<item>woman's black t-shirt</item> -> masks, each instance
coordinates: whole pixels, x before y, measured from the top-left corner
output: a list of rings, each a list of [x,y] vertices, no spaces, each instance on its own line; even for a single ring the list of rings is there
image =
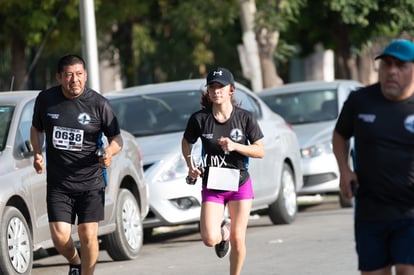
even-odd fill
[[[190,118],[183,136],[189,143],[194,144],[198,138],[201,138],[203,149],[202,157],[203,165],[206,170],[205,176],[208,175],[208,166],[231,168],[240,170],[240,178],[239,185],[245,183],[248,178],[248,157],[234,151],[230,152],[226,154],[218,143],[219,137],[228,137],[234,142],[245,144],[253,143],[259,139],[263,138],[263,134],[256,120],[251,113],[234,105],[230,118],[226,122],[222,123],[218,122],[213,116],[211,108],[203,109],[193,114]],[[207,176],[203,177],[203,184],[207,183]]]

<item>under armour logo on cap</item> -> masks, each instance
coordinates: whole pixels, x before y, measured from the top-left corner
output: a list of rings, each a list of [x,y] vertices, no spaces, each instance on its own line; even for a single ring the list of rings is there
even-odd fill
[[[220,67],[216,68],[209,73],[207,77],[207,85],[211,84],[209,83],[217,82],[223,85],[230,85],[228,84],[234,85],[234,78],[232,74],[228,69]]]

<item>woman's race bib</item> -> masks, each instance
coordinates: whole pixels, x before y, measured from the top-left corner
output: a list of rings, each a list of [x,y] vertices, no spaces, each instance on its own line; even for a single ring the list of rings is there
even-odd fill
[[[238,191],[239,186],[240,170],[236,169],[227,168],[213,167],[208,167],[208,173],[207,188],[210,189],[228,191]]]

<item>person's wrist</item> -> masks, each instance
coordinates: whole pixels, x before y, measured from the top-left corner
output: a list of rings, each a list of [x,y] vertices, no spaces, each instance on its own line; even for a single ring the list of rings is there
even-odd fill
[[[43,157],[41,153],[34,153],[34,159],[37,160],[41,160]]]
[[[104,149],[107,155],[113,156],[113,152],[109,146],[105,148]]]

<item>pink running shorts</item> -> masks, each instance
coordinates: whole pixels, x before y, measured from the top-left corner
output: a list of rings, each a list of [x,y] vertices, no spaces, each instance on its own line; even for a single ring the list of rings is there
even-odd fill
[[[238,191],[229,191],[213,190],[209,189],[204,185],[202,185],[202,202],[212,202],[219,203],[225,205],[229,201],[233,201],[249,199],[253,199],[254,197],[251,178],[249,178],[244,184],[240,186]]]

